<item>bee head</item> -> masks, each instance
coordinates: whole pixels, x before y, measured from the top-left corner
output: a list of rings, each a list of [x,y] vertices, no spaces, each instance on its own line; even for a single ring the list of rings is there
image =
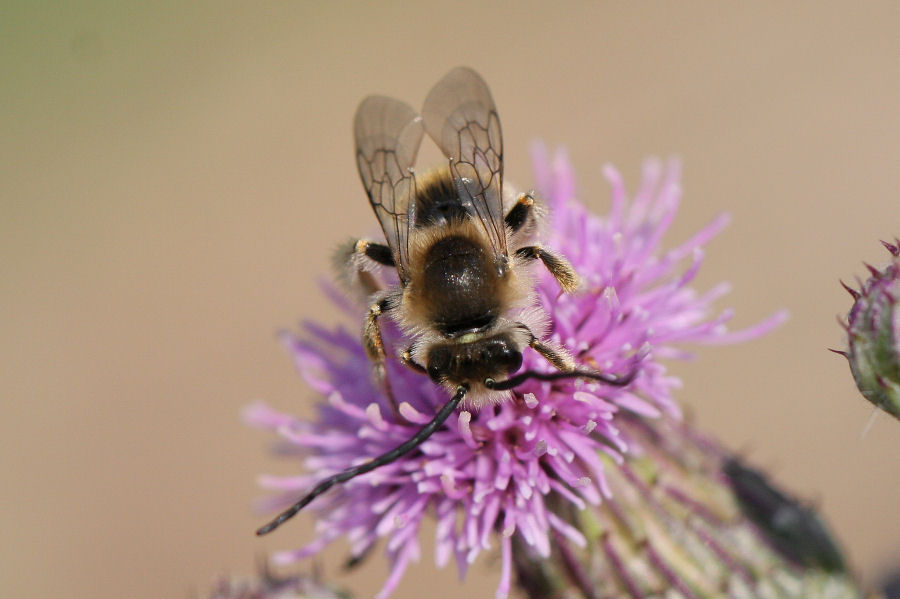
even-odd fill
[[[427,371],[430,378],[437,383],[451,382],[455,384],[466,382],[480,385],[485,379],[502,377],[516,372],[522,365],[522,353],[508,333],[499,333],[491,336],[483,337],[476,334],[462,336],[456,341],[434,344],[429,350],[427,356]]]

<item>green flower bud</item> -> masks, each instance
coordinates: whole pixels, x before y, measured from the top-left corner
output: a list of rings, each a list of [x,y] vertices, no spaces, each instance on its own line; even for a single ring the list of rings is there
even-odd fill
[[[877,407],[900,419],[900,242],[896,245],[882,242],[892,255],[891,261],[881,270],[868,265],[871,276],[858,291],[844,285],[855,301],[849,313],[846,328],[848,335],[848,351],[842,353],[848,358],[851,370],[857,386],[864,397]]]

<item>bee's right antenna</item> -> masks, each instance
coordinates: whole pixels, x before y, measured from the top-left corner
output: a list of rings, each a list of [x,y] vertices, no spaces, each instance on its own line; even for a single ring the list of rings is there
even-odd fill
[[[504,381],[497,381],[489,378],[484,381],[484,385],[490,390],[507,390],[515,388],[527,380],[532,379],[547,381],[575,378],[584,378],[598,381],[611,386],[624,387],[631,383],[638,373],[635,367],[625,377],[615,377],[591,370],[576,369],[571,371],[548,373],[533,371],[524,371],[513,377]]]
[[[363,464],[345,470],[322,481],[307,494],[280,514],[270,522],[256,531],[257,536],[264,535],[273,531],[286,521],[294,516],[311,502],[334,486],[371,471],[381,466],[392,462],[419,446],[433,434],[447,419],[454,411],[465,396],[469,389],[468,385],[460,385],[452,398],[446,402],[433,419],[424,426],[411,438],[396,448]]]

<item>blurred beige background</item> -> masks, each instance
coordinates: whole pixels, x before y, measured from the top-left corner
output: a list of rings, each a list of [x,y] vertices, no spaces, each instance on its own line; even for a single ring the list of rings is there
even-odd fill
[[[633,187],[644,155],[681,155],[685,164],[685,204],[667,242],[671,247],[723,210],[735,215],[732,227],[710,246],[699,287],[729,279],[739,327],[786,306],[793,320],[766,339],[738,347],[700,349],[696,363],[671,365],[686,381],[680,396],[698,422],[822,508],[863,578],[871,583],[900,559],[900,426],[882,417],[861,437],[872,410],[856,393],[844,361],[824,349],[844,343],[835,320],[851,303],[837,282],[865,272],[860,261],[882,262],[887,255],[877,241],[900,235],[900,7],[897,3],[581,4],[520,3],[505,9],[480,2],[416,2],[393,8],[347,3],[78,3],[0,7],[0,339],[0,389],[3,399],[1,597],[182,597],[205,593],[215,573],[248,574],[266,550],[295,547],[311,537],[311,521],[303,517],[261,541],[252,534],[263,518],[250,512],[258,472],[291,470],[265,457],[266,436],[241,425],[238,412],[253,398],[309,415],[312,398],[276,342],[275,331],[308,317],[334,323],[340,318],[316,290],[334,244],[375,227],[353,163],[349,122],[361,97],[382,92],[419,105],[430,86],[452,66],[471,64],[489,81],[503,118],[508,179],[531,185],[527,145],[536,137],[567,146],[579,173],[581,195],[602,211],[608,194],[599,169],[607,161],[619,166]],[[498,574],[491,560],[480,560],[462,588],[452,567],[436,573],[430,549],[400,587],[395,599],[419,598],[425,588],[459,597],[492,597]],[[352,576],[338,573],[346,547],[340,544],[320,561],[326,573],[366,597],[377,591],[386,571],[380,554]]]

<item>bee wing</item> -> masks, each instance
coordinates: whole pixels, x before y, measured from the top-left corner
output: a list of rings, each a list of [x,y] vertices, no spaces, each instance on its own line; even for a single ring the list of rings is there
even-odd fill
[[[411,215],[415,208],[415,179],[412,169],[423,134],[422,119],[410,106],[398,100],[381,96],[369,96],[361,102],[354,119],[354,132],[358,170],[374,211],[382,227],[387,243],[391,250],[401,280],[406,281],[409,263],[408,250],[408,237]]]
[[[487,85],[475,71],[466,67],[458,67],[450,72],[432,88],[425,101],[422,112],[425,129],[450,160],[450,168],[458,190],[461,203],[468,212],[482,223],[497,254],[507,256],[507,249],[502,192],[502,137],[498,114]]]

